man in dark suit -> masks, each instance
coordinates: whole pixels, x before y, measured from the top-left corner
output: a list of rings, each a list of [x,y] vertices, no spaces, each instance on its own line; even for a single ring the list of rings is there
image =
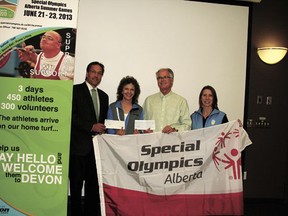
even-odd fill
[[[69,168],[71,208],[71,215],[79,216],[83,215],[95,216],[100,215],[100,207],[99,188],[97,176],[95,158],[92,138],[96,135],[104,133],[106,129],[103,121],[106,119],[108,109],[109,101],[108,95],[103,91],[97,88],[100,83],[104,73],[104,65],[98,62],[91,62],[86,69],[86,78],[85,83],[74,85],[73,90],[72,120],[71,133],[70,158]],[[85,192],[84,211],[82,210],[81,201],[81,193],[83,185],[83,181],[85,181],[84,192]],[[93,96],[95,100],[93,103]]]

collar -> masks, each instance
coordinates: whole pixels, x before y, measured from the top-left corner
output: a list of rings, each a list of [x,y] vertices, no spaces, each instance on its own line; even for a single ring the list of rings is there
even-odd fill
[[[219,110],[214,108],[210,114],[209,116],[211,116],[220,112]],[[197,112],[198,113],[201,115],[202,115],[202,110],[204,110],[200,107]]]
[[[159,91],[160,95],[161,98],[168,97],[173,94],[174,94],[172,91],[172,89],[168,94],[164,95],[161,91],[160,93]]]
[[[41,57],[41,59],[43,59],[48,62],[58,61],[62,56],[64,54],[61,50],[58,54],[51,58],[49,58],[45,57],[45,53],[43,52],[42,51],[43,55]]]
[[[97,91],[97,87],[94,88],[93,86],[86,81],[85,82],[90,92],[93,88],[94,89]]]

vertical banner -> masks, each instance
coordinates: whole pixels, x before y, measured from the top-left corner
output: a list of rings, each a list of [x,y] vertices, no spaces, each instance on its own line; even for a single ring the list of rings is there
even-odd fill
[[[104,134],[94,138],[94,143],[98,176],[101,198],[101,209],[107,216],[122,215],[128,216],[141,215],[157,216],[162,215],[176,216],[221,215],[243,215],[243,194],[241,160],[241,153],[251,142],[246,132],[236,120],[228,123],[202,129],[178,133],[165,134],[159,133],[119,136]]]
[[[72,105],[72,92],[74,73],[75,46],[78,8],[78,0],[47,1],[21,0],[0,0],[0,84],[1,88],[0,97],[0,214],[11,215],[50,215],[61,216],[67,215],[68,171],[71,115]]]

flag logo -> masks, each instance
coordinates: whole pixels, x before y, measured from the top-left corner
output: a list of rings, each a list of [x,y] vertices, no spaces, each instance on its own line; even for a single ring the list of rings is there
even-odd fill
[[[221,134],[218,138],[217,142],[215,143],[215,147],[213,152],[212,157],[214,164],[218,171],[226,170],[230,170],[231,174],[230,179],[233,180],[237,180],[241,179],[241,155],[239,151],[235,147],[235,142],[237,143],[237,139],[239,138],[239,130],[235,128],[233,132],[229,131],[227,133],[223,132]],[[232,139],[236,140],[234,141],[234,142],[227,142],[227,140],[231,140]]]

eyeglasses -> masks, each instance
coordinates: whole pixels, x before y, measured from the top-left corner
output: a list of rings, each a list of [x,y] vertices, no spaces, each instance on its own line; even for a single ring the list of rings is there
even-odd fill
[[[166,79],[171,78],[173,77],[170,76],[158,76],[157,79],[158,80]]]
[[[48,35],[44,35],[40,36],[41,39],[45,39],[50,41],[54,41],[55,39],[52,37]],[[57,42],[62,43],[60,41]]]

